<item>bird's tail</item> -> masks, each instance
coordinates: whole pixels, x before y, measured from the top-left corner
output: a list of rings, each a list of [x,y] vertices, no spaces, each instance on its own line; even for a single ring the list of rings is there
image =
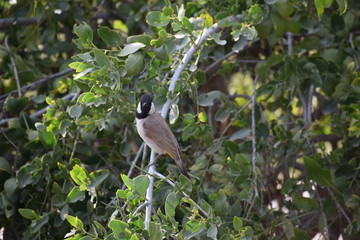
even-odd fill
[[[175,162],[181,173],[182,174],[188,178],[190,179],[190,177],[186,169],[181,160],[180,158],[179,160],[175,160]]]
[[[190,177],[186,169],[181,160],[180,154],[178,152],[177,156],[175,156],[169,152],[167,152],[168,155],[173,159],[174,159],[175,162],[177,166],[181,173],[182,174],[188,178],[190,179]]]

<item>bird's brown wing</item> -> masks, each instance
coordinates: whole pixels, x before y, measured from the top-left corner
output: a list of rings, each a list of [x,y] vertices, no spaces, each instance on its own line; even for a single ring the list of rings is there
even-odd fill
[[[152,140],[171,157],[175,160],[180,160],[179,151],[179,147],[176,139],[174,135],[169,128],[165,121],[159,113],[149,114],[147,121],[144,122],[144,127],[146,136]]]

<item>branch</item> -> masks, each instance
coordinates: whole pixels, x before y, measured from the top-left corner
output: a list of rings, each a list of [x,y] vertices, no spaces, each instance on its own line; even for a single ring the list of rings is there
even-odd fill
[[[254,180],[254,183],[255,197],[258,197],[259,195],[257,188],[257,181],[256,162],[257,155],[256,148],[256,124],[255,117],[256,97],[256,88],[258,77],[259,76],[256,76],[253,82],[253,91],[251,99],[252,105],[251,121],[252,125],[252,168]]]
[[[327,190],[335,202],[335,203],[337,207],[340,211],[344,217],[347,221],[349,225],[349,233],[351,234],[353,230],[354,227],[350,218],[346,213],[344,209],[338,201],[336,197],[332,191],[329,187],[326,187]]]
[[[18,96],[20,97],[22,96],[21,91],[20,81],[19,78],[15,62],[14,57],[8,44],[8,34],[5,38],[5,46],[9,53],[11,63],[13,70],[16,83],[17,87]]]
[[[142,143],[133,161],[132,160],[132,164],[128,172],[127,176],[130,177],[131,177],[133,171],[137,163],[140,158],[140,156],[144,149],[144,145],[146,144]],[[125,186],[127,185],[123,184],[122,189],[123,190],[127,187]]]
[[[211,73],[212,73],[211,76],[212,75],[214,74],[212,72],[215,72],[213,69],[216,67],[217,67],[217,65],[221,64],[221,62],[230,57],[238,53],[233,50],[231,51],[215,61],[207,67],[204,71],[204,72],[206,75],[210,75],[210,72]]]
[[[197,39],[194,44],[190,47],[188,51],[183,58],[181,62],[175,71],[171,79],[171,82],[169,86],[168,91],[173,94],[176,84],[179,79],[181,74],[185,69],[188,64],[194,55],[199,49],[200,47],[210,35],[221,29],[217,23],[216,23],[208,29],[203,31],[201,35]],[[144,224],[145,224],[145,229],[149,230],[149,225],[151,220],[152,198],[153,189],[154,183],[154,178],[153,176],[156,172],[155,168],[155,164],[151,164],[149,168],[149,174],[150,184],[148,188],[146,198],[149,203],[146,207],[146,212]],[[165,120],[171,103],[171,98],[167,98],[166,102],[162,108],[161,115]],[[155,154],[152,150],[151,154],[150,163],[155,163]],[[233,16],[228,18],[234,21],[241,19],[241,15]]]
[[[13,18],[6,18],[0,19],[0,29],[3,29],[11,27],[19,26],[23,26],[37,24],[39,20],[37,18],[33,17],[28,17],[30,18],[25,17],[21,17],[17,19]]]
[[[23,92],[37,87],[37,86],[53,79],[67,75],[75,71],[74,69],[70,69],[70,68],[65,70],[49,76],[42,78],[37,81],[31,83],[27,85],[20,88],[21,91]],[[10,92],[1,96],[0,97],[0,103],[4,102],[7,97],[17,92],[19,90],[14,90]]]
[[[312,112],[312,101],[314,93],[314,86],[312,83],[310,86],[308,98],[307,109],[306,108],[307,114],[307,123],[310,124],[312,120],[311,114]]]
[[[288,50],[288,55],[291,56],[293,55],[293,34],[290,32],[285,33],[287,34],[287,38],[288,42],[287,40]]]

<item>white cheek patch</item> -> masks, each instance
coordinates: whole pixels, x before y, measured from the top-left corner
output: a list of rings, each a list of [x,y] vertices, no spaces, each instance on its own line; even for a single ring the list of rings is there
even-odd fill
[[[151,103],[151,108],[149,112],[151,114],[155,113],[155,107],[154,103]]]
[[[137,111],[138,113],[142,113],[141,108],[141,104],[140,101],[137,107]]]

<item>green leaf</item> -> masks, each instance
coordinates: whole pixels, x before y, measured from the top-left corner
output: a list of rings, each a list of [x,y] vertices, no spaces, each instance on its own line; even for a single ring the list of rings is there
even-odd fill
[[[119,47],[121,44],[121,40],[119,34],[115,31],[105,26],[99,26],[99,28],[97,31],[101,39],[105,42],[107,46],[114,47]]]
[[[6,110],[7,111],[13,115],[17,115],[27,106],[28,102],[28,100],[24,98],[21,98],[7,97],[4,105]]]
[[[127,42],[128,44],[135,43],[141,43],[148,46],[150,45],[150,42],[152,38],[149,35],[143,34],[139,35],[136,35],[130,36],[127,38]]]
[[[93,68],[87,68],[85,69],[75,76],[74,79],[75,80],[79,79],[83,77],[92,71],[93,71]]]
[[[32,221],[31,226],[31,233],[35,233],[39,231],[40,228],[44,225],[48,223],[49,219],[49,215],[47,214],[46,214],[42,216],[41,217],[36,219]]]
[[[121,174],[121,178],[126,186],[130,189],[131,189],[131,190],[135,188],[135,185],[134,180],[131,179],[124,174]]]
[[[321,168],[320,164],[314,159],[307,156],[305,156],[303,157],[304,161],[304,164],[306,169],[309,173],[309,177],[316,181],[316,183],[320,185],[322,187],[326,187],[332,185],[332,180],[331,173],[329,169],[325,169]]]
[[[207,93],[199,95],[198,102],[200,106],[204,106],[204,107],[208,106],[212,106],[214,104],[214,100],[219,97],[223,95],[223,93],[219,91],[214,91]]]
[[[233,226],[235,230],[240,231],[243,227],[243,222],[239,217],[235,216],[233,219]]]
[[[254,25],[258,24],[262,21],[264,14],[262,10],[260,5],[258,4],[254,4],[249,8],[248,15],[249,19]]]
[[[19,208],[18,210],[21,215],[25,218],[32,220],[38,218],[38,216],[35,211],[31,209]]]
[[[305,232],[299,228],[295,227],[294,228],[294,237],[290,240],[311,240],[312,238]]]
[[[293,202],[295,206],[302,210],[306,212],[310,212],[313,211],[318,210],[319,206],[318,207],[318,203],[316,200],[309,198],[302,197],[301,195],[297,194],[293,194],[292,197]]]
[[[10,178],[6,180],[4,184],[4,189],[7,196],[10,197],[14,194],[17,188],[17,185],[16,178]]]
[[[212,34],[212,36],[215,42],[219,45],[224,45],[228,42],[225,40],[220,40],[220,38],[222,35],[222,33],[221,32],[217,32],[217,33]]]
[[[179,21],[182,21],[185,15],[185,9],[183,4],[181,4],[179,9],[178,12],[178,16],[177,16]]]
[[[340,15],[343,15],[346,11],[348,7],[348,0],[336,0],[339,6],[339,9]]]
[[[4,211],[6,216],[8,219],[15,214],[15,207],[12,201],[10,201],[8,197],[7,197],[5,193],[0,193],[0,202],[2,210],[3,211]]]
[[[114,219],[115,220],[111,220],[108,224],[108,226],[115,234],[119,234],[124,233],[126,228],[129,228],[129,225],[126,223],[122,221]]]
[[[128,33],[128,28],[126,24],[122,21],[117,19],[118,20],[114,20],[113,23],[113,28],[121,31],[125,33]]]
[[[77,217],[74,217],[70,215],[67,215],[65,216],[67,220],[70,224],[72,226],[77,230],[84,231],[84,225],[82,221]]]
[[[228,214],[229,204],[227,200],[227,198],[225,194],[221,192],[217,194],[215,202],[215,212],[220,216],[226,216]]]
[[[290,222],[286,222],[283,224],[283,228],[286,236],[286,239],[292,239],[294,236],[294,227],[292,223]]]
[[[165,16],[171,16],[174,12],[174,11],[171,7],[165,6],[163,9],[162,15],[163,14]]]
[[[76,203],[74,202],[82,201],[84,200],[86,196],[85,197],[85,192],[79,189],[81,188],[77,186],[73,187],[72,189],[67,196],[67,201],[71,203]]]
[[[104,66],[109,67],[111,65],[111,61],[110,60],[104,52],[98,49],[94,48],[93,51],[95,56],[95,60],[98,65],[102,67]]]
[[[314,0],[316,9],[317,10],[318,18],[320,19],[323,13],[325,8],[330,7],[330,4],[331,6],[333,0]]]
[[[5,158],[1,157],[0,158],[0,171],[5,171],[3,172],[11,173],[11,168],[9,163]]]
[[[108,235],[106,228],[100,223],[98,221],[94,221],[94,224],[93,225],[96,231],[99,235],[99,237]]]
[[[134,186],[134,190],[138,193],[137,194],[141,195],[145,194],[149,186],[150,182],[149,178],[147,176],[141,175],[133,179]]]
[[[167,33],[165,29],[161,29],[158,33],[158,38],[156,39],[151,40],[150,43],[153,46],[158,48],[159,47],[163,45],[167,39]]]
[[[132,76],[139,74],[143,69],[144,63],[143,57],[142,54],[138,53],[132,53],[134,54],[129,55],[125,62],[125,66],[127,71],[127,75]]]
[[[233,141],[246,138],[248,136],[251,134],[251,129],[244,128],[246,129],[242,129],[237,131],[230,136],[230,140]]]
[[[146,17],[146,21],[150,26],[159,27],[166,26],[170,21],[170,17],[168,16],[166,16],[162,13],[158,11],[154,11],[149,13],[148,13]]]
[[[163,233],[162,233],[160,224],[154,222],[150,222],[149,227],[149,232],[150,240],[156,240],[163,239]]]
[[[167,197],[165,203],[165,212],[167,216],[174,217],[175,215],[175,209],[179,203],[179,199],[176,193],[175,192],[171,192]]]
[[[68,112],[70,116],[71,117],[77,119],[81,116],[83,109],[83,107],[76,105],[74,105],[70,107],[68,111]]]
[[[207,116],[205,112],[203,111],[201,111],[198,115],[198,117],[199,121],[203,123],[207,122]]]
[[[133,43],[131,43],[125,46],[121,52],[120,52],[119,56],[126,56],[131,54],[146,46],[145,44],[137,42]]]
[[[217,237],[218,229],[216,225],[216,223],[215,225],[214,223],[210,225],[210,227],[207,232],[207,237],[214,239],[212,240],[217,240]]]
[[[167,62],[170,60],[170,55],[169,57],[167,46],[165,45],[163,45],[159,47],[154,49],[155,56],[158,60],[162,61]]]
[[[55,147],[57,143],[57,140],[55,134],[52,132],[47,131],[49,130],[44,129],[39,131],[39,137],[41,141],[44,146]]]
[[[93,32],[89,25],[88,25],[85,23],[78,25],[74,25],[74,31],[77,36],[82,40],[86,42],[92,42],[93,38]]]
[[[95,94],[91,92],[85,92],[83,93],[78,97],[77,102],[82,103],[89,103],[93,101],[95,97]]]
[[[107,169],[101,169],[103,170],[98,170],[91,173],[89,175],[91,183],[90,184],[88,187],[95,188],[99,185],[107,178],[109,174],[109,170]]]
[[[76,164],[70,172],[70,175],[73,180],[76,184],[80,186],[84,184],[88,184],[89,183],[89,179],[86,172],[80,165]]]

